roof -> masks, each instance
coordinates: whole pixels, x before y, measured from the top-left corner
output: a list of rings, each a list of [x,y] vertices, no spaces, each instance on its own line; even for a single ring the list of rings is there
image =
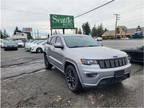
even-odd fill
[[[102,35],[110,35],[108,36],[113,35],[115,34],[115,31],[113,30],[109,31],[107,31]]]

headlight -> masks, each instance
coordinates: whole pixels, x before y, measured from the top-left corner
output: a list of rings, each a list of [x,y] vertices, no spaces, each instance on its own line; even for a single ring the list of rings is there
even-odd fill
[[[97,60],[93,59],[81,59],[81,63],[85,65],[88,65],[97,64]]]
[[[35,49],[33,48],[35,47],[31,47],[31,50]]]

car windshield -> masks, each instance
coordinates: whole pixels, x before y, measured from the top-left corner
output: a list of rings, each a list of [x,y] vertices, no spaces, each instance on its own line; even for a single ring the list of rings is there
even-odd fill
[[[44,40],[40,40],[36,43],[39,44],[41,43],[44,42]]]
[[[39,40],[35,40],[30,43],[37,43],[38,41]]]
[[[99,46],[99,43],[95,41],[92,37],[88,36],[64,36],[64,41],[65,39],[66,45],[70,48],[83,47],[92,47]]]

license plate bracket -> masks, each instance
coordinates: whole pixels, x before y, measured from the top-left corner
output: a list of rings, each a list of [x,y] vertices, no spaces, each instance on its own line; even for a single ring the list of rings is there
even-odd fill
[[[124,76],[124,70],[119,70],[121,71],[115,71],[114,73],[114,77],[118,78],[116,77],[120,77]]]

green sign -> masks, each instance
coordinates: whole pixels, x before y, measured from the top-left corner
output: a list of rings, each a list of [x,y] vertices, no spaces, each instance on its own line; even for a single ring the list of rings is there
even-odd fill
[[[74,17],[72,16],[62,15],[58,15],[52,14],[51,13],[50,18],[51,29],[73,29],[74,27]]]

